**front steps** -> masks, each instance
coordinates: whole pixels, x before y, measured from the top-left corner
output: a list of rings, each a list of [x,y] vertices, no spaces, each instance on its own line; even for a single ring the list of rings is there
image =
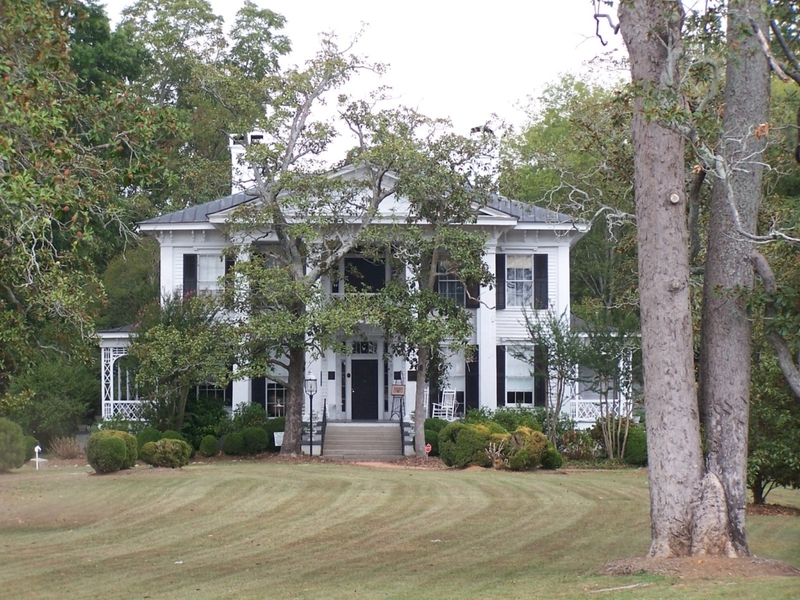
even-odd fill
[[[344,423],[328,422],[325,435],[323,454],[324,458],[347,461],[380,461],[395,460],[402,458],[400,425],[397,421],[381,423]]]

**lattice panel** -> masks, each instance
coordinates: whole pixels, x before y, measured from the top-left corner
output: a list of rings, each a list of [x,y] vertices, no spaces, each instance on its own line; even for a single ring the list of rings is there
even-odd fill
[[[123,401],[119,402],[103,402],[103,418],[106,419],[116,417],[128,420],[139,420],[141,417],[141,403],[134,401]]]

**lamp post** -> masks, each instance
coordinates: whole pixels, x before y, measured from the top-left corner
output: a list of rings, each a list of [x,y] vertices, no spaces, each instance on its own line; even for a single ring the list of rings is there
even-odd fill
[[[312,414],[313,398],[317,391],[317,380],[313,373],[310,372],[304,383],[305,391],[309,397],[309,456],[313,455],[312,454],[313,430],[313,419]]]

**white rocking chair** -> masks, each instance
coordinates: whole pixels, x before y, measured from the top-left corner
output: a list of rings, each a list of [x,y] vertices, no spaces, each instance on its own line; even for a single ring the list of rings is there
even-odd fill
[[[444,390],[442,393],[441,401],[432,405],[432,418],[441,418],[450,421],[454,421],[456,418],[456,394],[455,390]]]

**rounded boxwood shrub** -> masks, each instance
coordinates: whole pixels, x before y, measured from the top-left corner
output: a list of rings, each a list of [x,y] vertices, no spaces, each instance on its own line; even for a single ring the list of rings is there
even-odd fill
[[[223,438],[223,444],[222,448],[224,453],[230,455],[241,455],[245,453],[245,446],[243,434],[239,432],[233,432],[235,433],[230,433]]]
[[[513,470],[525,470],[532,469],[540,465],[542,457],[547,448],[548,441],[546,437],[543,433],[524,426],[520,426],[510,436],[505,450],[509,463],[509,468]]]
[[[633,426],[629,428],[624,457],[625,462],[631,465],[644,466],[647,464],[646,430],[642,427]]]
[[[26,460],[26,444],[22,429],[19,425],[5,418],[0,418],[0,472],[22,467]]]
[[[87,444],[87,460],[94,470],[99,473],[107,473],[120,470],[125,462],[127,451],[127,445],[123,438],[113,435],[109,435],[110,431],[100,431],[92,434],[88,439]]]
[[[191,446],[183,440],[163,438],[154,444],[155,448],[152,458],[151,464],[156,467],[171,468],[179,468],[188,464],[192,451]]]
[[[265,430],[260,427],[246,427],[241,431],[244,442],[244,447],[245,453],[250,455],[257,454],[266,450],[269,444],[269,435]]]
[[[103,430],[100,433],[116,436],[124,441],[126,445],[126,456],[121,469],[133,468],[135,466],[138,455],[138,443],[137,438],[128,432],[117,430]]]
[[[186,441],[185,437],[179,432],[174,430],[167,430],[160,434],[160,439],[174,439],[184,441]]]
[[[424,429],[425,439],[425,443],[431,445],[431,450],[428,456],[439,456],[439,432],[432,429],[426,428]]]
[[[139,453],[139,459],[148,464],[152,465],[154,456],[156,451],[156,442],[146,442],[142,447]]]
[[[266,420],[262,428],[267,432],[269,445],[268,444],[268,449],[275,452],[278,448],[275,444],[274,434],[277,432],[285,432],[285,417],[274,417]]]
[[[36,446],[40,445],[37,439],[32,436],[28,435],[24,436],[25,446],[25,460],[26,462],[34,458],[36,454],[35,450]]]
[[[447,465],[462,468],[472,465],[489,466],[491,462],[485,451],[488,445],[489,437],[488,429],[482,425],[468,425],[463,423],[455,422],[449,424],[440,431],[439,438],[439,448],[440,456]]]
[[[210,434],[203,437],[201,441],[199,449],[199,453],[203,456],[208,457],[212,457],[217,455],[218,451],[218,438],[215,436]]]
[[[563,459],[561,455],[552,443],[548,442],[547,447],[541,458],[541,468],[545,469],[554,470],[559,469],[563,464]]]
[[[155,442],[161,439],[161,432],[157,429],[153,427],[149,426],[143,429],[136,434],[137,442],[137,449],[140,453],[142,447],[149,442]]]

